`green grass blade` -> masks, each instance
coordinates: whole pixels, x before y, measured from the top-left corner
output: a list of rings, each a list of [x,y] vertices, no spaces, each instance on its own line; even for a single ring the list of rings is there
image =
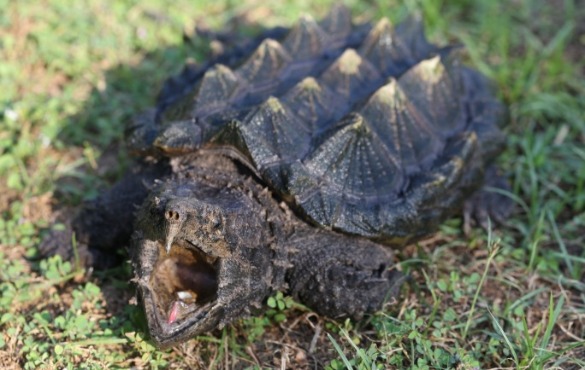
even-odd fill
[[[501,326],[496,318],[488,308],[488,313],[489,313],[492,319],[492,323],[498,334],[503,338],[505,343],[513,357],[516,364],[519,364],[518,357],[518,356],[514,347],[514,346]]]
[[[477,288],[474,295],[471,306],[467,321],[462,335],[464,341],[467,337],[468,331],[472,321],[475,308],[481,290],[484,283],[491,264],[494,258],[497,254],[499,250],[498,244],[492,244],[492,237],[491,224],[488,231],[488,247],[490,251],[484,270]]]
[[[334,338],[328,333],[327,336],[330,341],[342,360],[345,365],[346,365],[347,369],[348,370],[353,370],[353,367],[343,352],[341,348]]]

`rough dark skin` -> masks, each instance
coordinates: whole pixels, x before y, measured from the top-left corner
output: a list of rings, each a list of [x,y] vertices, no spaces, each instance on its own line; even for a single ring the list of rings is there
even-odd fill
[[[500,221],[508,210],[502,198],[481,190],[487,170],[490,185],[506,186],[495,174],[493,162],[505,144],[499,127],[507,119],[504,107],[495,99],[487,81],[478,73],[459,64],[453,47],[436,47],[425,40],[420,20],[412,18],[394,28],[385,19],[373,25],[353,26],[348,12],[338,6],[319,24],[306,16],[288,31],[270,32],[230,54],[224,54],[198,68],[189,68],[166,83],[155,109],[139,116],[128,128],[128,148],[143,159],[133,172],[94,202],[87,204],[64,232],[52,232],[41,245],[42,251],[71,257],[71,233],[78,235],[85,263],[102,267],[116,262],[107,251],[129,242],[132,262],[152,338],[160,346],[172,345],[226,324],[261,308],[264,300],[276,291],[286,292],[319,313],[333,318],[358,317],[377,311],[396,295],[404,278],[396,268],[392,249],[432,234],[442,221],[465,208],[466,219],[475,216],[482,225],[489,218]]]
[[[331,231],[316,229],[297,219],[284,203],[279,204],[268,189],[260,184],[249,172],[235,165],[233,161],[216,153],[205,151],[173,160],[175,175],[151,193],[139,212],[132,244],[134,266],[153,338],[159,344],[165,346],[187,339],[195,333],[205,332],[261,307],[265,298],[278,290],[285,291],[329,317],[360,317],[381,307],[384,301],[394,296],[401,280],[401,274],[392,270],[393,256],[391,250],[361,237],[352,237]],[[180,291],[186,290],[184,284],[175,281],[181,279],[168,264],[192,264],[192,271],[204,272],[209,277],[193,280],[190,289],[204,298],[183,306],[173,323],[169,324],[168,316]],[[168,232],[179,222],[178,232]],[[198,264],[205,264],[203,270]]]

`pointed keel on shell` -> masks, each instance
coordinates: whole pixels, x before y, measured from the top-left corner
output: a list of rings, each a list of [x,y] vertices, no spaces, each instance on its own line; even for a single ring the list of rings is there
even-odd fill
[[[304,60],[317,57],[322,53],[324,47],[327,47],[328,37],[325,33],[312,17],[308,16],[303,16],[289,32],[283,43],[284,48],[288,50],[289,54],[296,60]]]

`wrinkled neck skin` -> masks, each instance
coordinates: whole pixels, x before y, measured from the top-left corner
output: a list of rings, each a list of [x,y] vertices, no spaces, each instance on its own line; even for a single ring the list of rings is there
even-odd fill
[[[137,281],[152,338],[158,346],[167,347],[229,323],[262,307],[263,301],[277,290],[284,290],[327,315],[360,317],[363,313],[379,309],[392,287],[399,285],[387,270],[393,257],[390,251],[366,240],[344,236],[328,231],[320,231],[299,221],[283,203],[279,203],[266,188],[257,182],[256,178],[225,157],[203,152],[192,156],[173,160],[174,177],[157,185],[138,212],[131,253]],[[356,260],[356,254],[369,257]],[[358,298],[366,303],[351,303]],[[327,279],[336,279],[332,285]],[[363,294],[375,296],[361,298]]]

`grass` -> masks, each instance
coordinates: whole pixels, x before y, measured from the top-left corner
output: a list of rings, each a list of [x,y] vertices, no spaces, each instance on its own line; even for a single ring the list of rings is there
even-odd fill
[[[364,321],[339,323],[320,317],[280,294],[269,299],[263,313],[166,351],[156,350],[146,339],[143,314],[134,303],[128,265],[109,271],[84,271],[58,258],[39,259],[36,248],[51,220],[56,199],[65,213],[119,177],[128,162],[121,146],[124,121],[151,104],[165,78],[178,71],[187,59],[203,60],[210,46],[192,33],[195,24],[221,29],[233,16],[261,26],[289,25],[303,12],[322,17],[332,2],[285,1],[279,6],[253,0],[241,2],[165,1],[18,1],[0,0],[0,212],[0,368],[279,368],[377,369],[386,368],[439,369],[580,369],[585,367],[585,72],[585,10],[580,0],[454,1],[427,0],[348,2],[358,20],[387,16],[395,21],[414,11],[423,13],[429,37],[436,43],[458,42],[465,44],[465,60],[491,78],[511,110],[507,149],[499,161],[510,178],[516,211],[507,224],[489,234],[478,228],[463,236],[459,219],[448,220],[435,237],[399,251],[401,268],[412,276],[399,301]],[[256,28],[247,25],[245,32],[252,34]]]

